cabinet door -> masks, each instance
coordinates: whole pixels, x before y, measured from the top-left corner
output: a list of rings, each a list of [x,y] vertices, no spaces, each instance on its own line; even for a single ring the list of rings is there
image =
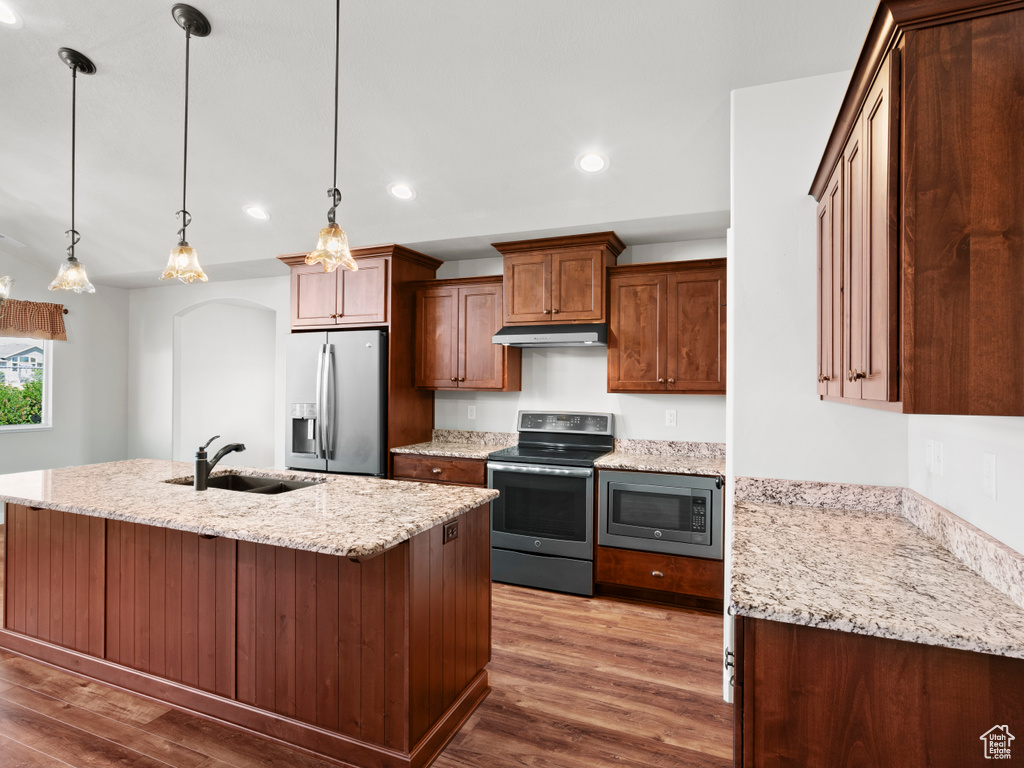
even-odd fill
[[[505,324],[551,322],[551,256],[546,253],[525,253],[506,256],[504,262],[504,320]]]
[[[842,174],[842,162],[833,172],[817,210],[818,256],[818,300],[817,311],[818,363],[818,395],[841,397],[844,378],[842,374],[843,280]]]
[[[502,286],[495,284],[458,288],[459,317],[458,360],[458,384],[460,388],[479,389],[504,389],[505,367],[504,363],[505,347],[492,343],[492,336],[500,329],[502,321]]]
[[[898,159],[892,139],[894,126],[898,124],[898,49],[887,59],[867,97],[863,114],[863,137],[865,210],[864,214],[866,256],[864,260],[864,345],[862,361],[866,377],[861,382],[861,397],[866,400],[898,401],[898,319],[897,306],[898,272],[897,236],[898,216],[897,203]]]
[[[358,270],[352,272],[339,268],[337,272],[340,287],[337,298],[337,323],[343,325],[380,325],[388,322],[388,258],[368,258],[358,260]]]
[[[416,368],[415,387],[452,389],[457,387],[458,367],[458,288],[440,287],[420,290],[417,294]]]
[[[666,389],[667,327],[666,309],[668,305],[668,277],[663,274],[645,275],[615,275],[609,279],[610,307],[608,342],[608,391],[662,391]]]
[[[604,249],[588,249],[576,251],[551,253],[551,302],[550,307],[553,321],[586,321],[599,322],[604,320],[604,308],[603,304],[605,271]]]
[[[862,397],[862,381],[867,376],[865,356],[867,323],[865,315],[868,291],[866,284],[868,257],[866,242],[863,134],[863,120],[858,118],[843,154],[843,185],[844,265],[844,347],[842,369],[844,374],[842,392],[844,397],[858,399]]]
[[[668,275],[668,294],[667,389],[674,392],[713,393],[725,393],[726,383],[726,275],[724,266],[720,268],[693,270],[684,270]]]
[[[326,273],[320,264],[294,266],[291,271],[291,287],[292,327],[335,325],[338,303],[338,276],[336,272]]]

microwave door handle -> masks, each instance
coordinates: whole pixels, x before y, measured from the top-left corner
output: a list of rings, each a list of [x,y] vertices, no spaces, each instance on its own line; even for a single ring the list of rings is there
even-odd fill
[[[593,468],[587,468],[544,466],[490,462],[487,468],[497,471],[505,471],[513,473],[541,475],[584,478],[593,477]]]

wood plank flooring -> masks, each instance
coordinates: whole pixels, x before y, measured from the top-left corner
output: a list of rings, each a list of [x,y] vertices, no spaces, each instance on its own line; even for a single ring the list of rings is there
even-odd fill
[[[721,617],[674,608],[664,608],[606,599],[587,599],[495,584],[493,590],[493,656],[489,667],[492,692],[435,762],[436,768],[628,768],[723,767],[731,765],[732,708],[720,698]],[[337,765],[12,654],[0,651],[0,767],[7,768],[46,766],[85,768],[113,766],[195,768],[332,768]],[[2,616],[3,531],[0,525],[0,612]]]

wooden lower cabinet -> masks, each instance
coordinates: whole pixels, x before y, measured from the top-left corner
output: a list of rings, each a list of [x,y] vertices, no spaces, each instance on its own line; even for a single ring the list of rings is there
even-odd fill
[[[595,561],[595,581],[597,594],[616,595],[710,608],[721,607],[724,589],[724,570],[722,561],[598,546]]]
[[[964,768],[994,764],[985,755],[983,736],[998,725],[1024,731],[1024,660],[738,616],[736,630],[735,712],[736,720],[736,768],[765,768],[777,766],[883,768],[926,766],[933,768]]]
[[[424,482],[432,482],[487,487],[486,460],[395,453],[393,457],[394,479]]]
[[[412,768],[428,764],[489,691],[485,667],[490,658],[490,530],[487,504],[458,518],[459,536],[445,543],[440,524],[374,557],[360,560],[10,504],[6,505],[5,612],[0,647],[359,767]]]

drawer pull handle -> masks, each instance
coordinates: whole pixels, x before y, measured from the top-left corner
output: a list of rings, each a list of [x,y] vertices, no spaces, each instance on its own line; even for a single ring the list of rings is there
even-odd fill
[[[438,467],[435,467],[432,469],[432,473],[437,474],[438,474],[442,473],[442,469]]]
[[[656,570],[654,571],[650,574],[654,577],[659,578],[664,578],[664,573],[660,571]]]

